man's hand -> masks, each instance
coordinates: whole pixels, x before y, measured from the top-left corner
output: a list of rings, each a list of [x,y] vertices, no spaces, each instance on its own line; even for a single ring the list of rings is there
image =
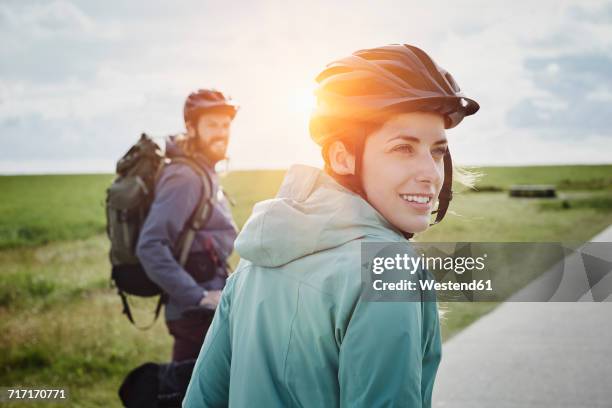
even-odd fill
[[[217,306],[219,302],[222,291],[218,290],[209,290],[211,291],[207,291],[207,295],[200,301],[200,305],[202,306],[206,306],[212,309],[216,309]]]

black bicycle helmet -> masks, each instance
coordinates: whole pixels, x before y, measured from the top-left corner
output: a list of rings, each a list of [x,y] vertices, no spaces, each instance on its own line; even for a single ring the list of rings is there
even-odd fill
[[[184,107],[184,118],[185,122],[190,122],[195,120],[200,115],[205,112],[221,112],[229,114],[232,119],[234,118],[238,110],[238,106],[232,102],[230,98],[226,97],[223,93],[214,89],[199,89],[198,91],[191,93],[187,98]]]
[[[440,67],[422,50],[414,46],[405,45],[392,45],[356,51],[351,55],[331,63],[317,76],[318,88],[315,93],[317,98],[317,105],[310,119],[310,131],[312,139],[321,146],[325,146],[331,141],[346,133],[346,129],[338,128],[338,124],[378,122],[394,113],[421,111],[439,113],[445,118],[445,128],[452,128],[459,124],[464,117],[476,113],[479,108],[478,102],[464,96],[452,75]],[[449,151],[444,158],[445,179],[440,193],[435,223],[440,222],[446,213],[452,196],[452,161]],[[363,132],[354,135],[356,146],[356,164],[355,175],[361,184],[361,164],[365,139]],[[360,186],[356,192],[368,199]]]

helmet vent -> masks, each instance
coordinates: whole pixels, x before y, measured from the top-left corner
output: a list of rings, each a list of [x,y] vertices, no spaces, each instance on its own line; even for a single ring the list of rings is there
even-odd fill
[[[460,88],[452,76],[449,72],[445,72],[444,76],[448,83],[451,87],[455,93],[457,93],[461,91]]]

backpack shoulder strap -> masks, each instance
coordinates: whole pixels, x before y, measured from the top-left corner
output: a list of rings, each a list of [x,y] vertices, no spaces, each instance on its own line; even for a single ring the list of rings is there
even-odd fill
[[[202,169],[199,165],[189,158],[183,157],[172,158],[170,163],[182,163],[188,165],[200,178],[202,182],[202,196],[195,210],[186,223],[179,237],[176,247],[179,262],[181,266],[185,266],[190,249],[197,232],[209,219],[212,213],[212,208],[214,203],[215,197],[213,193],[213,186],[212,181],[207,172]]]
[[[118,289],[118,294],[121,299],[123,307],[123,312],[132,324],[138,329],[143,330],[147,330],[153,326],[157,320],[160,314],[162,305],[166,302],[166,295],[162,293],[159,297],[156,308],[154,313],[154,317],[150,324],[146,326],[138,326],[136,323],[132,314],[128,299],[126,295],[122,290]]]

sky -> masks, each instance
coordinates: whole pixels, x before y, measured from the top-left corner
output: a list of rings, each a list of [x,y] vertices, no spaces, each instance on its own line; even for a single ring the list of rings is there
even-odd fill
[[[229,169],[284,168],[295,162],[321,166],[320,152],[307,134],[316,75],[329,63],[356,50],[394,43],[407,43],[423,48],[455,78],[466,95],[480,102],[481,110],[447,133],[455,162],[466,165],[504,165],[594,163],[612,163],[612,1],[451,1],[428,2],[384,0],[375,1],[295,1],[269,0],[234,2],[192,1],[101,2],[97,1],[1,1],[0,8],[0,174],[113,172],[115,161],[146,131],[162,143],[164,136],[183,132],[182,106],[187,95],[198,88],[213,87],[229,94],[241,107],[233,125],[229,153]]]

